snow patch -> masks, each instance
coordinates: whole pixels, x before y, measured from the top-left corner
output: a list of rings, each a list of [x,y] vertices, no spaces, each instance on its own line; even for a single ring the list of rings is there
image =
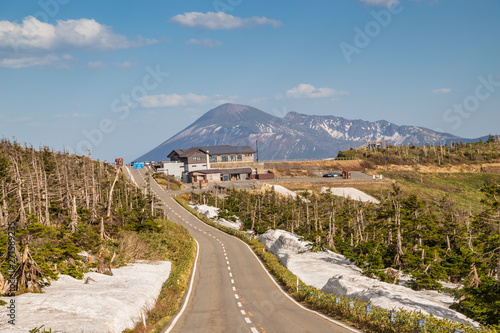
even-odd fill
[[[235,216],[236,220],[235,222],[226,220],[226,219],[219,217],[219,213],[220,209],[212,206],[204,205],[188,205],[192,208],[201,214],[211,219],[215,222],[227,227],[238,230],[241,230],[242,223],[238,217],[236,217]]]
[[[294,192],[280,185],[275,185],[265,184],[263,185],[273,190],[278,193],[282,194],[283,195],[292,197],[294,200],[297,196],[297,193]]]
[[[465,322],[475,327],[479,327],[479,324],[463,315],[448,308],[454,301],[453,297],[436,291],[415,291],[406,287],[383,282],[363,276],[360,268],[340,254],[329,251],[310,252],[310,242],[300,241],[301,237],[282,230],[269,230],[258,238],[269,251],[276,255],[285,266],[305,283],[325,292],[370,301],[374,305],[388,310],[397,309],[403,309],[411,311],[417,311],[460,322]]]
[[[51,328],[53,332],[79,333],[84,332],[120,332],[126,329],[132,329],[139,320],[142,312],[154,306],[156,299],[160,292],[164,281],[168,279],[171,268],[171,262],[162,261],[153,263],[139,262],[124,267],[113,269],[113,276],[91,272],[84,275],[84,280],[78,280],[66,275],[60,275],[58,281],[52,281],[51,285],[45,288],[43,293],[29,293],[21,295],[15,297],[16,313],[15,329],[12,325],[1,331],[14,333],[27,332],[32,329],[44,325],[47,330]],[[7,309],[4,305],[0,310],[0,318],[7,318]],[[83,283],[87,277],[91,279],[88,284]],[[2,297],[3,301],[10,302],[10,298]]]
[[[211,219],[217,217],[218,217],[219,208],[213,207],[214,206],[202,205],[188,205],[199,213]]]
[[[377,204],[381,203],[378,200],[367,194],[357,189],[353,188],[345,187],[347,188],[332,188],[324,187],[321,189],[321,193],[325,193],[329,190],[333,195],[340,196],[354,200],[355,200],[363,202],[369,202]]]

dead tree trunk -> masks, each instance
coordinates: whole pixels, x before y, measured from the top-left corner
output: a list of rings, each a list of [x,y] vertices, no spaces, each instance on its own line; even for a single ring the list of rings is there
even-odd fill
[[[72,203],[72,208],[70,216],[70,223],[69,225],[71,233],[75,233],[78,227],[78,223],[79,217],[77,212],[76,197],[77,196],[73,196],[72,200],[73,204]]]
[[[401,264],[401,258],[404,254],[402,247],[401,225],[401,205],[398,201],[394,203],[395,209],[395,220],[397,228],[396,250],[396,255],[394,260],[394,264],[398,266],[402,265]]]
[[[23,229],[26,225],[26,214],[24,204],[24,200],[22,190],[22,179],[20,175],[19,168],[19,166],[16,158],[12,157],[11,159],[14,165],[15,174],[14,174],[17,187],[17,194],[19,202],[19,219],[20,225]]]
[[[113,192],[114,188],[119,176],[120,169],[118,167],[117,170],[114,181],[113,181],[109,194],[108,198],[107,213],[106,215],[110,218],[111,218],[111,211],[113,199]]]

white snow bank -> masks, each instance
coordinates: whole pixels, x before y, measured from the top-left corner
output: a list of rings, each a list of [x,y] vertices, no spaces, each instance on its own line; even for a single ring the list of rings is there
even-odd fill
[[[359,201],[366,202],[376,203],[376,204],[380,203],[379,200],[378,200],[367,194],[357,189],[348,187],[344,188],[332,188],[324,187],[321,189],[321,193],[327,192],[327,190],[331,190],[330,191],[333,195],[340,196],[347,198],[348,198]]]
[[[209,218],[214,220],[214,222],[218,223],[224,226],[238,230],[240,230],[242,225],[242,223],[238,217],[236,217],[236,221],[235,222],[229,221],[225,219],[218,216],[220,209],[212,206],[204,205],[189,205],[190,207],[194,209],[201,214],[202,214]]]
[[[214,206],[202,205],[188,205],[199,213],[206,216],[207,217],[212,219],[218,216],[219,208],[213,207]]]
[[[216,222],[222,225],[233,229],[240,230],[241,230],[242,223],[241,220],[237,219],[236,222],[229,221],[225,219],[219,217],[218,219],[214,220]]]
[[[290,233],[282,230],[269,230],[259,237],[259,241],[263,242],[268,250],[275,254],[285,266],[305,283],[323,291],[327,293],[332,293],[362,300],[370,300],[373,305],[390,310],[395,309],[403,309],[413,311],[420,311],[424,313],[431,313],[436,316],[462,322],[466,322],[478,328],[478,323],[455,311],[448,309],[455,299],[451,296],[434,291],[417,291],[404,287],[383,282],[363,276],[360,269],[342,255],[329,251],[309,252],[309,242],[301,241],[299,236]]]
[[[286,196],[291,196],[294,200],[297,196],[297,193],[286,188],[280,185],[276,185],[264,184],[264,186],[266,186],[272,189],[276,192]]]
[[[15,326],[8,324],[1,331],[14,333],[27,332],[32,329],[44,325],[47,330],[51,328],[53,332],[121,332],[125,329],[132,329],[139,320],[142,312],[153,307],[164,281],[168,279],[171,268],[171,262],[162,261],[153,263],[140,262],[112,270],[113,276],[92,272],[85,274],[84,280],[78,280],[66,275],[60,275],[59,279],[44,289],[44,293],[39,294],[31,293],[15,296],[16,314]],[[0,328],[4,318],[8,318],[6,307],[0,307]],[[91,278],[88,284],[83,284],[87,277]],[[2,297],[3,301],[10,302],[10,298]]]

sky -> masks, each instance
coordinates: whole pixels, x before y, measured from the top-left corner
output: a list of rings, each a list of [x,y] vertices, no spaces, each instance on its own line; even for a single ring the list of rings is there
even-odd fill
[[[340,116],[348,119],[385,120],[401,125],[415,125],[468,138],[500,133],[500,0],[291,0],[285,1],[241,0],[153,0],[149,1],[109,0],[50,0],[30,1],[0,0],[0,135],[12,141],[84,154],[90,150],[93,158],[111,161],[118,157],[131,160],[145,153],[185,128],[210,109],[227,102],[249,105],[279,117],[291,111],[307,114]]]

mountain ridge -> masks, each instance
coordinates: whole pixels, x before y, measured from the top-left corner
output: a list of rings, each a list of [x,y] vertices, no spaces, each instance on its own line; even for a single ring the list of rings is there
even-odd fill
[[[191,147],[228,144],[233,145],[248,145],[255,148],[257,140],[259,147],[259,156],[261,160],[284,159],[318,159],[335,157],[340,150],[346,150],[359,147],[369,141],[385,141],[389,144],[397,145],[406,144],[428,144],[447,143],[460,140],[471,141],[451,134],[438,132],[422,127],[407,125],[397,125],[385,120],[372,122],[359,119],[352,120],[332,115],[321,116],[304,114],[293,111],[288,112],[283,118],[275,116],[253,107],[245,105],[226,103],[208,111],[194,122],[164,142],[135,160],[136,161],[157,161],[166,160],[169,153],[174,149],[183,149]]]

